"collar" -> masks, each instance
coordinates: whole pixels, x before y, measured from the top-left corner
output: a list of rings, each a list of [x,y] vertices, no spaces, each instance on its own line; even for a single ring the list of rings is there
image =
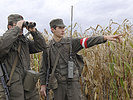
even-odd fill
[[[62,43],[60,44],[64,43],[65,38],[63,38],[58,42],[57,42],[53,39],[51,40],[51,44],[53,44],[53,45],[57,43]]]

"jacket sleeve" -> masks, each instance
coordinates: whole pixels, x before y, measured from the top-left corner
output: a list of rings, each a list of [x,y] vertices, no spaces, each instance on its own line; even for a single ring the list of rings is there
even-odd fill
[[[30,32],[33,37],[33,40],[28,39],[29,45],[29,50],[30,54],[36,53],[44,50],[45,48],[46,50],[46,43],[44,38],[39,31],[35,31],[37,32]]]
[[[6,31],[3,35],[4,36],[0,36],[0,58],[7,54],[11,48],[13,44],[13,41],[14,43],[17,39],[19,35],[20,30],[21,31],[19,27],[15,26],[17,27],[15,27]]]
[[[83,48],[87,48],[91,47],[95,45],[101,44],[106,42],[108,40],[104,40],[104,36],[92,36],[94,37],[84,38],[80,40],[80,44],[81,44]],[[83,41],[83,39],[84,39],[84,40]]]
[[[104,43],[108,40],[104,40],[104,36],[91,36],[93,37],[85,38],[77,38],[72,40],[72,46],[73,50],[72,48],[73,52],[73,53],[77,53],[79,51],[84,48],[88,48],[93,46],[96,45],[103,43]]]
[[[40,84],[42,85],[46,85],[46,80],[48,67],[48,58],[47,60],[48,56],[46,51],[47,50],[43,51],[42,58],[40,72],[39,70],[40,74]]]

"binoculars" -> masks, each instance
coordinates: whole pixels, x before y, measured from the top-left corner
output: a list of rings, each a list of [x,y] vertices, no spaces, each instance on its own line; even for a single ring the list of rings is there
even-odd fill
[[[36,25],[36,23],[34,22],[30,22],[26,21],[24,22],[22,27],[31,28],[35,27]]]

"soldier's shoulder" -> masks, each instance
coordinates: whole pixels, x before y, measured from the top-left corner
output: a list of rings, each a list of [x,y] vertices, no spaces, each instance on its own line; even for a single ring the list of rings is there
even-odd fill
[[[80,38],[76,38],[67,37],[63,38],[64,40],[62,41],[66,42],[70,42],[71,38],[73,40],[71,41],[76,40],[82,39]]]

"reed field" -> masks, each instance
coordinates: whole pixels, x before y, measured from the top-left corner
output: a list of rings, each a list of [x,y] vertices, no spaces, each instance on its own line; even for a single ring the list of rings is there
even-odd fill
[[[122,23],[117,23],[110,20],[109,25],[105,27],[98,25],[94,28],[90,27],[83,32],[82,31],[81,27],[76,23],[73,27],[73,38],[80,37],[86,37],[102,35],[108,35],[123,34],[122,38],[121,43],[117,42],[113,42],[107,41],[106,43],[98,45],[92,47],[87,49],[83,49],[79,52],[83,57],[84,63],[85,63],[80,80],[82,93],[86,96],[88,100],[133,100],[133,25],[129,20],[125,19]],[[35,71],[39,71],[41,64],[42,55],[41,57],[42,52],[40,53],[31,55],[31,66]],[[51,34],[49,34],[45,29],[44,32],[44,37],[46,41],[51,38]],[[69,26],[65,29],[66,35],[66,36],[70,36],[70,26]],[[40,90],[40,86],[38,82],[38,87]]]

